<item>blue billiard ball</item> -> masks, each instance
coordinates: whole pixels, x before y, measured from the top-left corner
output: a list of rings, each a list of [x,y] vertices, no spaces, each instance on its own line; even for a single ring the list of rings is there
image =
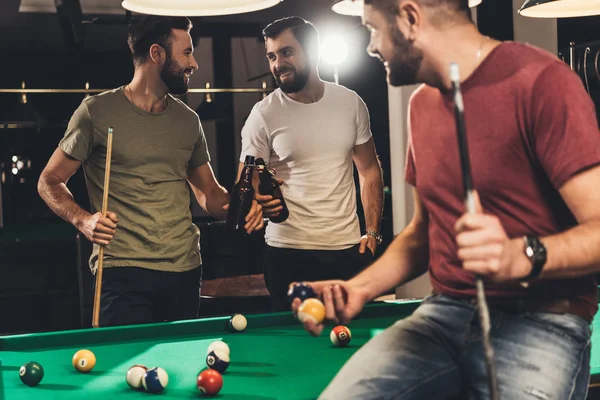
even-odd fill
[[[208,367],[217,371],[222,374],[226,371],[230,363],[229,355],[221,350],[213,350],[208,354],[206,359],[206,363]]]
[[[143,385],[144,389],[151,393],[159,393],[167,387],[168,381],[168,375],[165,370],[159,367],[155,367],[147,370],[142,380]]]
[[[311,286],[301,282],[300,283],[296,283],[289,288],[287,295],[290,303],[296,298],[298,298],[303,301],[309,298],[313,298],[318,297],[314,291]]]

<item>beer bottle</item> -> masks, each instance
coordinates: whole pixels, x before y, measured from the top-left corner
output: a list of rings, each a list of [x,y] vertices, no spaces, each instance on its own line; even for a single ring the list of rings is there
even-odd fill
[[[277,216],[269,217],[270,222],[280,223],[286,220],[290,214],[286,204],[278,182],[274,177],[275,171],[268,168],[262,158],[257,158],[255,162],[260,181],[259,183],[258,190],[261,195],[270,195],[275,199],[279,199],[283,208]]]
[[[230,202],[226,220],[226,230],[243,232],[245,231],[244,227],[246,223],[245,219],[251,208],[254,197],[254,189],[252,183],[254,163],[254,157],[249,155],[245,156],[244,168],[240,179],[234,186],[230,195]]]

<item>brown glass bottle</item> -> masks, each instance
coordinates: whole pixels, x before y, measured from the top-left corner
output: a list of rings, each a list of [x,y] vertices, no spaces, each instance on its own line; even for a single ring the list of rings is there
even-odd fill
[[[234,186],[230,195],[230,202],[226,220],[226,230],[243,232],[245,231],[244,227],[246,223],[245,219],[251,208],[254,197],[254,189],[252,184],[252,180],[254,164],[254,156],[247,155],[245,158],[244,168],[239,181]]]
[[[255,162],[260,181],[258,188],[260,195],[270,195],[275,199],[279,199],[283,208],[277,216],[269,217],[269,220],[274,223],[280,223],[286,220],[289,216],[289,211],[286,204],[278,182],[274,177],[274,172],[270,169],[268,169],[263,159],[258,157]]]

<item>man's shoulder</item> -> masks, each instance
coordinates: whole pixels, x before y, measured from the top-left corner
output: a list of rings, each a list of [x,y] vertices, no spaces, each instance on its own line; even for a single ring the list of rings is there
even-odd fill
[[[113,89],[109,90],[93,95],[91,95],[83,99],[82,103],[86,105],[88,108],[95,107],[104,107],[109,106],[118,101],[124,99],[123,87]]]
[[[283,106],[283,94],[280,88],[277,88],[263,99],[255,104],[252,111],[257,112],[264,116],[270,112],[277,112],[275,109]]]
[[[180,112],[184,116],[196,120],[199,118],[197,113],[185,103],[185,102],[171,94],[168,94],[169,100],[171,104],[177,112]]]

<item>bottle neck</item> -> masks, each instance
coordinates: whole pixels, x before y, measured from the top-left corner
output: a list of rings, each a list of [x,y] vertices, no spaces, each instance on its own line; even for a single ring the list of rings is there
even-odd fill
[[[247,183],[251,183],[252,179],[252,166],[246,165],[248,166],[245,166],[242,176],[242,180]]]

